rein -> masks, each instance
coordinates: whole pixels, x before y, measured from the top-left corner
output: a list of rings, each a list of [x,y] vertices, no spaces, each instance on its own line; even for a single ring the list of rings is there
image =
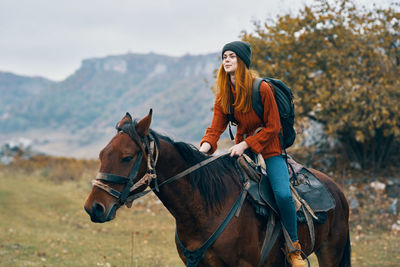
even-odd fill
[[[158,192],[160,187],[175,181],[208,164],[230,153],[225,153],[215,157],[211,157],[204,160],[181,172],[174,176],[169,178],[160,184],[158,186],[157,176],[155,172],[155,167],[158,159],[159,151],[159,147],[155,144],[154,137],[150,134],[142,139],[142,144],[146,153],[147,163],[147,171],[141,179],[135,183],[134,182],[138,174],[143,155],[143,151],[140,151],[133,167],[128,177],[103,172],[99,172],[94,180],[92,180],[92,185],[98,187],[117,199],[114,205],[107,216],[108,217],[112,215],[114,209],[125,204],[129,209],[132,205],[132,202],[154,190]],[[122,192],[118,191],[103,182],[109,182],[119,184],[126,184]],[[150,189],[131,195],[132,192],[143,185],[150,188]],[[129,135],[129,133],[120,128],[119,130]],[[155,185],[152,188],[150,185],[153,180]]]
[[[225,229],[234,216],[238,217],[242,205],[245,198],[247,194],[247,187],[242,187],[241,191],[234,204],[227,215],[218,227],[210,237],[197,249],[193,250],[189,250],[184,246],[182,242],[179,238],[177,231],[175,229],[175,235],[177,242],[182,250],[184,255],[186,258],[186,267],[196,267],[200,262],[204,258],[206,250],[215,242]]]
[[[173,182],[179,179],[204,166],[218,159],[223,156],[224,156],[230,153],[225,153],[215,157],[211,157],[196,164],[181,172],[174,176],[169,178],[157,186],[159,187],[154,188],[150,186],[150,189],[148,190],[143,191],[129,196],[126,202],[128,207],[131,207],[127,204],[131,205],[131,204],[134,200],[139,198],[155,190],[158,191],[160,190],[158,188],[162,186]]]
[[[230,153],[228,152],[215,157],[208,158],[169,178],[160,184],[157,183],[157,176],[155,172],[155,166],[157,162],[159,151],[159,147],[154,144],[154,138],[150,133],[142,142],[147,159],[147,171],[141,179],[135,183],[134,182],[138,174],[143,155],[142,151],[139,152],[133,167],[128,177],[107,173],[99,172],[92,184],[108,193],[117,199],[107,215],[107,219],[111,217],[119,206],[126,205],[130,207],[135,199],[139,198],[154,190],[159,191],[159,187],[171,183],[212,162]],[[240,171],[242,186],[240,193],[227,215],[211,236],[196,250],[188,250],[179,238],[176,230],[175,233],[176,239],[186,258],[186,266],[192,267],[196,267],[204,257],[207,249],[215,242],[225,229],[234,216],[238,217],[243,203],[246,197],[248,189],[250,185],[249,181],[243,177],[242,171]],[[119,184],[126,184],[122,192],[117,191],[106,184],[103,181]],[[143,185],[151,189],[131,195],[129,194]],[[150,183],[154,180],[155,187],[151,187]],[[121,129],[125,133],[129,134]]]

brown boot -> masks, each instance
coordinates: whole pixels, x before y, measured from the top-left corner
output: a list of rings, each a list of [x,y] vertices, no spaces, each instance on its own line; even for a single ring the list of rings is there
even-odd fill
[[[301,256],[301,251],[300,253],[301,247],[299,241],[294,241],[293,244],[295,249],[293,252],[287,253],[286,257],[287,257],[288,262],[293,266],[291,267],[305,267],[306,265],[306,263]],[[286,252],[288,252],[288,248],[286,245]]]

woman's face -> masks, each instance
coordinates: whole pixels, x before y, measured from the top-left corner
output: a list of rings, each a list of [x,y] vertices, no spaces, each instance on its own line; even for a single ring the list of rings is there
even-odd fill
[[[229,74],[234,74],[237,68],[237,57],[235,53],[235,52],[228,50],[224,52],[223,57],[223,66],[225,71]]]

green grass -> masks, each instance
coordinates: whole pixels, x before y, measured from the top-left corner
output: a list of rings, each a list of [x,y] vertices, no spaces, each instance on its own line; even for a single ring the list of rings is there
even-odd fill
[[[134,209],[128,209],[124,208],[118,212],[117,218],[111,222],[103,224],[93,224],[83,209],[84,201],[91,187],[89,183],[66,182],[61,184],[55,184],[36,177],[6,177],[0,172],[0,266],[7,266],[173,266],[183,266],[176,252],[174,241],[174,220],[159,203],[147,207],[143,205]],[[154,199],[148,198],[146,203],[154,203]]]
[[[154,196],[146,197],[131,209],[124,208],[118,211],[117,218],[110,222],[103,224],[93,224],[83,209],[83,205],[91,186],[89,181],[70,181],[62,183],[55,183],[36,175],[16,175],[10,176],[0,170],[0,266],[159,266],[184,266],[177,255],[174,239],[174,220]],[[352,260],[353,266],[399,266],[400,258],[399,235],[395,233],[381,232],[365,232],[352,233]],[[314,255],[311,259],[311,266],[318,266]]]

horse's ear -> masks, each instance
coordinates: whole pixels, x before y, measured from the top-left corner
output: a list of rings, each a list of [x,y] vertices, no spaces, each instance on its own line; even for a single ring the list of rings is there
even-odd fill
[[[150,109],[149,113],[147,116],[140,120],[136,126],[136,130],[139,135],[143,137],[148,135],[149,134],[150,126],[152,118],[152,109]]]
[[[132,123],[132,118],[130,114],[129,113],[128,111],[125,116],[117,123],[116,128],[117,129],[122,128],[120,127],[126,123]]]
[[[132,121],[132,117],[129,112],[126,112],[126,115],[123,117],[126,118]]]

